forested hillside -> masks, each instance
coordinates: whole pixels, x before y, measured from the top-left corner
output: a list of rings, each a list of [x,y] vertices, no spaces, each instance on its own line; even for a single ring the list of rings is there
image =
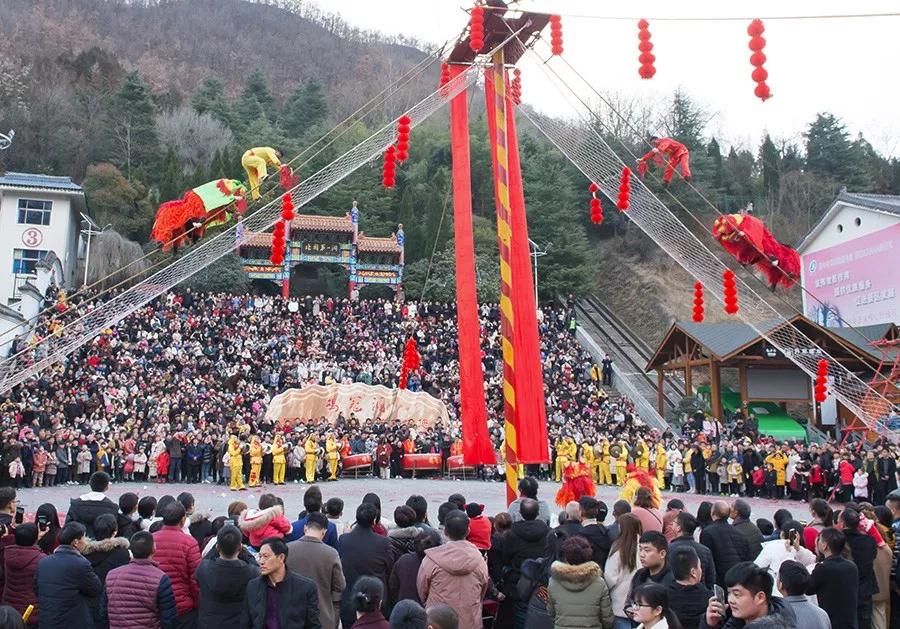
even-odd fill
[[[292,157],[427,56],[423,45],[361,32],[299,0],[271,3],[236,0],[139,1],[109,0],[0,0],[0,128],[16,130],[15,146],[2,157],[5,168],[70,175],[85,185],[94,218],[146,247],[156,206],[196,185],[220,176],[243,177],[239,161],[243,149],[276,144]],[[761,137],[755,146],[731,146],[707,133],[711,113],[682,91],[657,108],[618,96],[612,102],[633,124],[624,124],[609,107],[598,111],[598,129],[628,163],[644,152],[647,132],[670,135],[690,147],[696,193],[679,181],[660,195],[705,242],[717,208],[730,213],[750,203],[781,240],[794,243],[812,225],[842,185],[854,191],[898,193],[900,165],[877,154],[863,137],[852,137],[841,120],[824,112],[790,138]],[[587,181],[541,137],[523,123],[521,144],[531,238],[548,254],[539,260],[541,297],[596,292],[622,313],[643,313],[635,324],[651,340],[670,317],[689,313],[691,281],[606,201],[605,223],[599,228],[589,223]],[[301,211],[342,214],[356,198],[362,210],[362,229],[373,235],[387,235],[403,222],[407,236],[407,292],[415,297],[451,298],[454,290],[449,135],[445,112],[413,131],[410,160],[399,169],[396,189],[382,189],[379,163],[369,164]],[[472,124],[472,154],[477,263],[482,299],[497,297],[497,258],[490,162],[484,118],[477,115]],[[325,150],[301,166],[301,174],[313,172],[435,88],[439,68],[434,64],[417,80],[362,119]],[[240,290],[244,281],[231,259],[204,277]],[[343,292],[341,279],[333,276],[332,289]]]

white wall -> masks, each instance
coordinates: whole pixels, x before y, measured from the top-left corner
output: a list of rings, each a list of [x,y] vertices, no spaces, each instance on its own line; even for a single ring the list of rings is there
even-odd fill
[[[891,226],[900,221],[900,217],[894,216],[881,212],[877,212],[838,202],[838,209],[832,217],[822,228],[815,238],[808,242],[801,253],[805,255],[829,247],[847,242]],[[856,227],[855,222],[856,218],[860,218],[860,225]],[[842,231],[837,231],[840,224]]]
[[[13,257],[14,249],[34,249],[54,251],[62,264],[65,277],[57,281],[71,286],[73,273],[77,264],[78,220],[74,218],[71,203],[71,195],[35,190],[2,189],[0,193],[0,303],[8,304],[14,290]],[[18,224],[18,201],[21,198],[53,201],[50,223],[48,226],[23,224]],[[41,237],[41,243],[32,247],[23,242],[23,235],[30,229],[39,230]]]

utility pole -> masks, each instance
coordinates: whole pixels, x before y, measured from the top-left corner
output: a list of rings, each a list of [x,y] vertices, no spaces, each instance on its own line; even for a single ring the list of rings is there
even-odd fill
[[[528,240],[531,251],[531,255],[533,259],[534,282],[535,304],[539,309],[538,286],[538,265],[537,258],[547,255],[547,250],[541,250],[535,242],[529,238]]]

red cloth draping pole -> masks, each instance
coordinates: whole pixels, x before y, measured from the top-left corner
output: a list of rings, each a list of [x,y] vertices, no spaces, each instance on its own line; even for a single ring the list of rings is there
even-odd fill
[[[507,96],[507,134],[512,236],[511,241],[510,261],[512,276],[512,301],[515,324],[514,329],[515,367],[517,406],[516,420],[517,440],[516,454],[518,462],[528,464],[549,462],[546,412],[538,327],[532,265],[528,236],[527,220],[515,120],[514,102]]]
[[[481,359],[480,326],[477,307],[472,218],[472,203],[467,94],[465,90],[451,100],[451,142],[453,177],[454,229],[460,382],[460,405],[464,463],[468,465],[495,464],[496,460],[488,431],[483,369]],[[451,79],[465,70],[464,66],[450,65]]]
[[[500,264],[500,310],[503,365],[503,383],[507,500],[508,504],[516,499],[518,480],[517,439],[517,393],[515,372],[516,362],[514,343],[514,313],[512,303],[512,280],[510,262],[511,229],[507,142],[504,56],[502,50],[494,54],[492,67],[486,69],[485,88],[488,124],[492,155]]]

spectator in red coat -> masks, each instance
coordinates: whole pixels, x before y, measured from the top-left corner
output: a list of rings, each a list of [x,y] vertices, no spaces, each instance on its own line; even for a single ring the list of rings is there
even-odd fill
[[[184,532],[185,510],[181,503],[174,501],[163,510],[163,527],[153,535],[154,545],[154,559],[162,571],[169,576],[176,603],[178,629],[192,629],[197,626],[197,612],[199,605],[199,586],[194,576],[201,560],[199,547],[196,540]]]
[[[848,454],[844,456],[840,462],[838,467],[841,489],[841,502],[848,502],[852,500],[853,486],[853,477],[855,473],[855,469],[853,465],[849,460]]]
[[[18,526],[14,532],[15,544],[5,547],[3,555],[3,572],[5,579],[2,594],[2,604],[14,607],[19,614],[23,614],[29,605],[37,603],[37,597],[33,588],[33,582],[38,563],[45,555],[37,545],[39,534],[38,526],[30,522]],[[38,625],[38,610],[36,606],[29,619],[28,625]]]
[[[481,551],[487,551],[491,549],[491,542],[492,526],[490,520],[483,515],[484,505],[475,503],[469,503],[466,507],[465,511],[469,518],[469,531],[466,539],[473,544]]]

